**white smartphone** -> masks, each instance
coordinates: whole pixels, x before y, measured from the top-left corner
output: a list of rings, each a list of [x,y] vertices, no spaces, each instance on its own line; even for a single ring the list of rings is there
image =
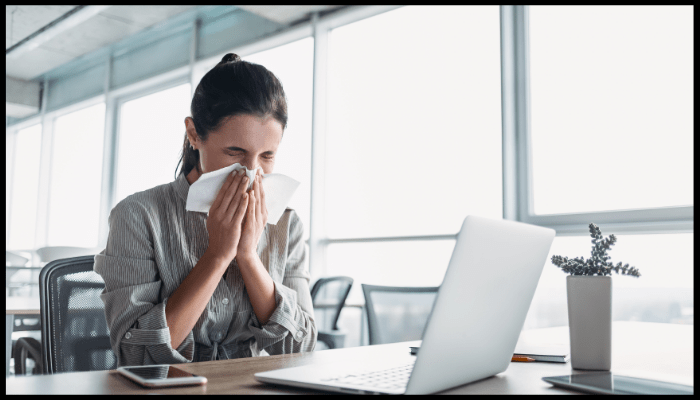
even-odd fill
[[[135,366],[120,367],[116,370],[126,377],[146,387],[184,386],[187,385],[203,385],[207,383],[206,377],[195,375],[189,372],[183,370],[172,365],[163,364],[157,365]]]

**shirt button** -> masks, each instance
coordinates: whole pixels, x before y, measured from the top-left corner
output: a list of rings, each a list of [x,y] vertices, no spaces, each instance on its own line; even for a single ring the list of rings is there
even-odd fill
[[[224,298],[222,301],[223,304],[226,305],[230,302],[229,301],[227,298]]]
[[[130,339],[132,335],[130,334],[132,333],[128,332],[125,334],[125,339]]]
[[[298,331],[295,335],[295,337],[297,340],[301,340],[303,336],[303,332],[302,331]]]
[[[216,335],[216,340],[220,340],[222,337],[223,336],[221,332],[218,332]]]

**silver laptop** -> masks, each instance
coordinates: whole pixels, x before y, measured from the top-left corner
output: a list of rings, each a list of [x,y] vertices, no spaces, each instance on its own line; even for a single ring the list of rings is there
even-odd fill
[[[459,386],[492,376],[507,370],[555,235],[555,230],[517,222],[468,216],[463,223],[448,267],[423,334],[422,344],[417,355],[412,356],[406,346],[406,355],[378,362],[374,359],[365,364],[313,365],[281,369],[254,374],[257,381],[346,393],[413,394],[429,394]]]

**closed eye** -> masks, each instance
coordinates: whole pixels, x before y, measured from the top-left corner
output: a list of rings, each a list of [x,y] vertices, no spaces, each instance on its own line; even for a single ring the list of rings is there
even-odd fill
[[[227,153],[230,155],[235,156],[243,154],[247,152],[246,150],[239,147],[234,146],[230,146],[223,149],[225,153]]]

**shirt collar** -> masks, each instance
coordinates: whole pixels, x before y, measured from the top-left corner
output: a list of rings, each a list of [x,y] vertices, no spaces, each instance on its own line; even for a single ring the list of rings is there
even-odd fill
[[[174,190],[182,200],[186,202],[187,200],[190,185],[186,178],[185,174],[181,173],[178,177],[173,183]]]

